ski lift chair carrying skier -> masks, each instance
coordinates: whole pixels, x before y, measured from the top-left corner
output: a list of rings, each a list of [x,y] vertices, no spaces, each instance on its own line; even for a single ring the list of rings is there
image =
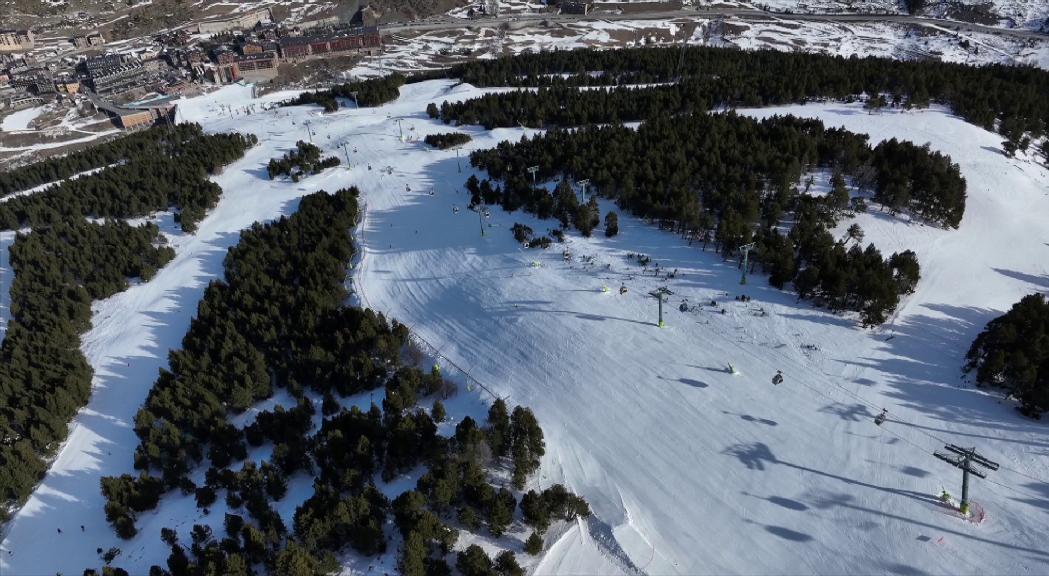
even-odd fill
[[[772,379],[772,384],[777,385],[783,382],[783,376],[781,371],[777,370],[776,376],[775,374]]]

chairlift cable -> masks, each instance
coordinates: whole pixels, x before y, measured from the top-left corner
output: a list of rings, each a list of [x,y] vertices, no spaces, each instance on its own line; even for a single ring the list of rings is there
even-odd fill
[[[936,450],[930,450],[920,445],[906,437],[899,434],[890,427],[885,427],[884,430],[894,437],[927,454],[933,455]],[[915,426],[909,422],[895,417],[894,421],[909,425],[916,431],[929,437],[941,444],[951,444],[947,442]],[[1023,491],[1013,486],[1003,484],[987,477],[986,481],[1030,498],[1032,493]],[[1039,483],[1045,484],[1047,482],[1030,475],[1000,464],[1000,469],[1010,471]],[[803,381],[799,380],[802,385],[829,400],[834,401],[833,398],[817,388],[811,386]],[[864,400],[860,397],[835,382],[835,385],[867,405],[873,407],[874,405]]]

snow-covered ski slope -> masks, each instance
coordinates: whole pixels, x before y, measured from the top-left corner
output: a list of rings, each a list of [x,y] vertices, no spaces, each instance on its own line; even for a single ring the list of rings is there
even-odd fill
[[[486,131],[471,127],[460,174],[454,151],[430,150],[421,136],[451,129],[423,114],[427,102],[471,97],[483,91],[439,81],[404,86],[400,100],[382,107],[323,114],[309,106],[231,117],[218,103],[239,108],[252,103],[249,87],[234,86],[180,105],[181,116],[216,131],[235,129],[257,134],[262,143],[218,177],[224,197],[194,237],[175,236],[178,255],[155,279],[96,305],[93,330],[84,338],[84,350],[96,371],[94,394],[41,488],[10,524],[0,551],[0,574],[76,573],[100,563],[95,548],[122,547],[117,564],[137,574],[168,556],[158,530],[177,525],[184,536],[194,521],[221,525],[221,509],[202,519],[189,498],[174,493],[139,521],[140,535],[121,543],[104,522],[99,476],[131,472],[132,421],[169,349],[178,346],[207,280],[221,273],[223,252],[249,222],[293,211],[298,195],[357,184],[368,208],[357,235],[364,251],[353,280],[366,304],[403,322],[496,393],[534,409],[548,437],[540,485],[561,482],[588,498],[596,519],[552,531],[545,555],[531,566],[536,573],[765,574],[797,573],[1042,574],[1049,571],[1049,427],[1019,416],[999,398],[961,382],[961,358],[975,334],[1024,294],[1049,288],[1046,262],[1049,171],[1030,162],[1005,158],[998,150],[1001,138],[937,110],[869,115],[858,106],[827,104],[748,112],[754,114],[792,111],[882,139],[892,136],[930,144],[958,161],[969,184],[968,210],[959,230],[942,231],[872,213],[858,217],[868,237],[886,252],[913,247],[921,259],[923,280],[889,324],[871,332],[769,287],[759,274],[740,287],[737,265],[623,214],[617,238],[569,236],[569,243],[545,251],[521,249],[508,230],[517,221],[543,233],[556,223],[493,208],[483,230],[462,189],[468,151],[522,136],[522,129]],[[930,455],[945,441],[977,448],[1004,467],[971,485],[972,497],[987,513],[979,526],[955,517],[934,501],[943,486],[958,496],[961,473]],[[298,183],[266,181],[264,163],[306,137],[307,118],[316,144],[352,163]],[[677,278],[660,282],[625,256],[642,251]],[[666,328],[656,327],[656,301],[646,293],[664,284],[675,293],[665,307]],[[287,522],[304,491],[293,489],[279,507]],[[890,412],[883,427],[871,422],[882,407]],[[679,312],[682,297],[702,310]],[[784,384],[770,384],[776,370],[784,371]],[[574,260],[563,263],[561,248],[570,249]],[[746,304],[732,299],[743,292],[753,298]]]
[[[795,111],[855,130],[931,143],[960,162],[970,183],[970,211],[960,231],[938,232],[869,215],[862,220],[874,242],[918,248],[926,283],[906,301],[892,327],[871,333],[857,329],[853,321],[815,310],[755,278],[743,289],[735,266],[631,219],[614,240],[571,238],[570,251],[596,259],[590,270],[562,263],[560,252],[524,251],[510,239],[509,225],[521,221],[542,232],[554,224],[492,210],[492,228],[480,239],[475,214],[449,209],[467,202],[454,185],[461,179],[449,154],[423,165],[396,162],[412,192],[399,185],[370,188],[363,287],[371,305],[402,319],[500,393],[534,408],[546,427],[551,451],[545,466],[586,497],[638,570],[651,573],[847,573],[859,570],[985,573],[1049,571],[1049,555],[1042,544],[1049,529],[1047,486],[1006,470],[991,477],[1004,486],[974,481],[974,497],[993,511],[979,528],[949,517],[932,500],[943,485],[957,492],[958,474],[928,453],[942,446],[925,432],[962,445],[976,444],[1011,468],[1046,479],[1046,425],[1025,421],[987,395],[960,386],[961,355],[984,324],[1021,296],[1047,284],[1037,255],[1047,248],[1039,223],[1049,207],[1045,169],[1005,159],[996,149],[1001,139],[938,111],[874,117],[853,106],[796,107]],[[656,302],[646,294],[662,284],[629,264],[625,254],[641,251],[680,275],[667,284],[674,293],[665,330],[655,328]],[[577,564],[570,547],[541,565],[543,572],[596,571]],[[678,313],[676,306],[683,295],[693,304],[716,299],[728,312]],[[890,422],[880,429],[871,420],[882,406],[890,411]],[[774,388],[769,381],[778,368],[786,374],[786,383]],[[746,305],[732,299],[743,290],[754,299]],[[743,374],[734,377],[724,371],[729,361]],[[630,292],[620,297],[616,289],[624,280]],[[420,85],[405,93],[434,90]],[[518,135],[495,133],[496,140]]]

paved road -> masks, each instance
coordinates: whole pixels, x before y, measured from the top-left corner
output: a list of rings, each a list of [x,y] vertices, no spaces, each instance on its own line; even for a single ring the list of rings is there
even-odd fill
[[[861,22],[888,22],[932,27],[961,32],[975,32],[1008,36],[1025,39],[1049,40],[1049,35],[1029,29],[1005,28],[947,20],[918,17],[902,14],[873,15],[869,14],[779,14],[750,9],[730,8],[711,8],[707,9],[686,9],[619,14],[593,13],[586,15],[550,14],[514,14],[493,18],[480,18],[471,20],[457,19],[448,17],[434,18],[417,22],[388,24],[380,27],[384,34],[414,31],[429,31],[478,27],[494,27],[506,24],[525,24],[545,21],[555,23],[594,21],[637,20],[665,20],[679,18],[733,18],[752,21],[776,21]]]

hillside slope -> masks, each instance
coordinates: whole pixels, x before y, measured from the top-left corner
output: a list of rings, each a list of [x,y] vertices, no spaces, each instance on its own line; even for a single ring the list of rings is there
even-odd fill
[[[407,321],[458,363],[552,424],[548,465],[562,470],[558,478],[587,497],[635,568],[650,573],[745,573],[891,571],[967,573],[1045,571],[1049,558],[1038,542],[1049,534],[1044,504],[1046,485],[1030,479],[1049,477],[1045,460],[1034,457],[1049,445],[1045,424],[1025,420],[990,396],[959,383],[960,358],[974,334],[1021,295],[1046,285],[1037,257],[1046,242],[1037,223],[1049,209],[1045,168],[1004,158],[996,148],[999,138],[938,111],[870,117],[857,106],[808,106],[794,110],[863,132],[930,142],[959,162],[970,184],[971,206],[959,231],[904,234],[912,226],[892,222],[869,236],[888,252],[891,236],[920,252],[924,279],[892,325],[871,333],[856,328],[854,321],[815,310],[755,278],[743,289],[735,266],[635,220],[622,219],[618,238],[571,239],[574,256],[593,256],[594,266],[565,265],[556,251],[528,252],[513,242],[507,229],[515,221],[543,231],[553,224],[492,210],[490,233],[480,239],[471,212],[454,214],[448,205],[467,201],[453,191],[459,177],[450,159],[395,163],[412,192],[400,186],[370,187],[365,266],[359,275],[370,303]],[[1009,468],[972,487],[989,517],[978,527],[948,515],[933,499],[943,487],[958,492],[956,471],[930,455],[938,438],[979,447]],[[628,252],[644,252],[665,269],[679,269],[665,329],[655,328],[655,302],[646,293],[661,283],[628,263]],[[434,87],[414,86],[390,112],[408,114],[413,93],[424,103]],[[681,296],[693,304],[715,300],[726,313],[676,311]],[[518,136],[519,131],[475,134],[475,147]],[[871,420],[881,407],[889,409],[890,422],[880,429]],[[782,369],[787,382],[774,388],[769,379]],[[732,296],[746,291],[752,302],[735,302]],[[423,193],[433,184],[442,191],[434,198]],[[724,370],[730,362],[742,373],[734,377]],[[623,281],[630,291],[622,297],[614,290]]]
[[[1045,263],[1049,170],[1000,155],[998,137],[936,110],[870,116],[858,106],[808,104],[791,110],[854,130],[915,140],[952,155],[969,182],[969,207],[958,231],[941,231],[871,213],[860,219],[869,239],[887,252],[904,247],[918,250],[924,278],[893,321],[877,331],[863,331],[851,318],[832,315],[767,286],[759,274],[740,287],[737,266],[623,214],[617,238],[568,236],[573,262],[563,263],[560,245],[548,251],[524,250],[508,230],[517,221],[544,233],[554,223],[493,209],[487,220],[468,210],[462,186],[471,169],[451,151],[434,151],[420,141],[423,135],[449,129],[424,117],[426,103],[477,96],[481,89],[438,81],[404,86],[397,102],[375,109],[344,109],[328,116],[309,106],[243,114],[251,89],[236,85],[181,105],[182,116],[218,131],[237,129],[258,134],[261,145],[219,177],[225,197],[195,237],[177,241],[179,256],[152,281],[95,306],[94,328],[83,346],[96,371],[95,392],[45,482],[11,523],[0,552],[0,573],[77,573],[99,563],[95,547],[121,546],[120,566],[138,573],[168,556],[158,530],[174,525],[185,539],[193,522],[221,525],[221,509],[202,518],[188,497],[169,495],[132,542],[119,542],[105,524],[97,477],[131,471],[131,421],[168,349],[178,345],[204,283],[218,272],[224,249],[249,222],[294,210],[295,198],[320,187],[360,186],[368,209],[357,233],[364,252],[353,281],[363,302],[409,325],[439,350],[450,378],[461,367],[511,402],[532,406],[547,434],[541,486],[562,482],[588,499],[596,518],[552,532],[546,555],[529,565],[537,573],[772,574],[786,573],[1044,573],[1049,570],[1049,486],[1049,429],[960,381],[960,358],[979,329],[1024,294],[1049,287]],[[945,441],[976,447],[1003,467],[971,485],[973,499],[985,516],[979,525],[957,518],[934,500],[942,488],[959,493],[959,473],[930,454]],[[305,119],[325,152],[349,156],[350,169],[339,168],[295,185],[265,180],[263,162],[306,136]],[[641,251],[667,270],[678,269],[663,329],[656,327],[656,303],[647,293],[662,284],[626,256]],[[466,130],[475,138],[463,152],[520,137],[523,130]],[[279,510],[288,519],[310,478],[299,476]],[[679,300],[718,305],[679,313]],[[56,527],[65,527],[62,555],[53,554]],[[871,420],[884,407],[890,419],[880,428]],[[779,387],[769,381],[778,369],[786,376]],[[462,402],[482,394],[463,387]],[[217,104],[238,107],[233,120]],[[368,566],[346,560],[351,574]]]

